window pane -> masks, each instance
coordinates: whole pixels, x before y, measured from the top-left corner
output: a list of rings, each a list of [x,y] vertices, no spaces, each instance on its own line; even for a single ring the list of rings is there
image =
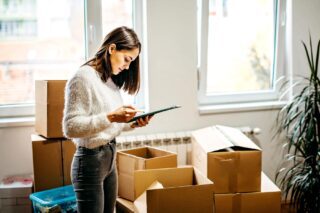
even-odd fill
[[[231,93],[259,91],[272,89],[274,42],[274,13],[273,9],[274,5],[272,0],[210,0],[209,5],[209,22],[207,72],[207,85],[206,94],[221,93]]]
[[[34,102],[34,80],[39,79],[67,79],[70,74],[75,71],[84,60],[84,13],[84,5],[82,0],[57,0],[53,1],[49,0],[0,0],[0,101],[0,105],[10,104],[29,103]]]
[[[104,36],[116,27],[125,26],[132,28],[133,26],[133,14],[132,16],[133,7],[132,9],[133,4],[133,0],[102,0],[102,18],[103,36]]]
[[[133,28],[133,0],[102,0],[102,27],[103,37],[112,30],[118,27],[122,26],[126,26],[132,28]],[[127,104],[134,104],[135,100],[134,101],[134,96],[129,95],[121,90],[121,94],[126,105]]]

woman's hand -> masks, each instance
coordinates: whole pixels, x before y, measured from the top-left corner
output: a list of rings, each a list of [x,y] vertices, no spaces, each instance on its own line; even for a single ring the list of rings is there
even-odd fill
[[[126,106],[123,106],[114,111],[107,114],[107,118],[110,122],[114,122],[123,123],[127,122],[133,118],[136,114],[136,113],[140,111],[140,110],[135,109],[133,106],[129,105],[124,105]]]
[[[139,119],[134,122],[130,125],[132,127],[130,128],[142,127],[146,126],[149,122],[153,116],[147,116],[143,118],[141,118]]]

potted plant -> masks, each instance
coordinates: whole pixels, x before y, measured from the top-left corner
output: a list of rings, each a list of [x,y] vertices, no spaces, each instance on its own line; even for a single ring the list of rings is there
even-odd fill
[[[309,49],[306,44],[302,42],[308,62],[310,71],[310,76],[302,79],[299,83],[300,92],[293,96],[278,114],[277,121],[277,135],[284,133],[285,137],[286,154],[282,166],[285,166],[278,171],[276,175],[276,182],[278,180],[285,196],[285,200],[290,197],[290,201],[298,212],[305,212],[320,213],[320,110],[320,81],[318,75],[320,40],[318,42],[315,56],[313,53],[313,49],[310,35]]]

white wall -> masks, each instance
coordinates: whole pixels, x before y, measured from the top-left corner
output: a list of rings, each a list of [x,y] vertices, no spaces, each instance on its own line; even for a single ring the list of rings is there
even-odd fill
[[[197,101],[196,68],[197,63],[196,34],[196,0],[147,0],[147,7],[148,48],[149,54],[149,82],[150,108],[157,108],[174,104],[182,105],[182,108],[170,112],[166,112],[166,116],[157,116],[148,127],[136,131],[132,134],[169,132],[198,129],[210,125],[219,124],[231,126],[248,126],[261,128],[262,133],[257,136],[259,144],[263,150],[263,169],[269,176],[273,178],[281,156],[280,151],[280,145],[271,140],[272,136],[272,130],[277,112],[277,110],[272,110],[224,113],[205,115],[199,115]],[[290,43],[292,50],[293,72],[297,74],[308,74],[305,57],[300,40],[307,41],[309,29],[315,40],[320,38],[320,27],[319,23],[320,17],[320,1],[316,0],[302,1],[290,1],[292,8],[292,36]],[[0,128],[0,176],[32,172],[32,154],[30,138],[30,134],[34,131],[33,127],[18,127],[16,128]]]

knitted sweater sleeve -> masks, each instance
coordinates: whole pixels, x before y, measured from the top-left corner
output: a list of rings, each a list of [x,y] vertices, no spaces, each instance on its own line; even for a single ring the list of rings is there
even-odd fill
[[[65,91],[65,101],[63,121],[63,127],[64,135],[69,138],[77,138],[88,137],[100,132],[106,129],[111,123],[106,117],[106,113],[102,113],[96,114],[92,113],[92,91],[90,83],[84,79],[79,77],[75,77],[70,80],[67,85]]]

